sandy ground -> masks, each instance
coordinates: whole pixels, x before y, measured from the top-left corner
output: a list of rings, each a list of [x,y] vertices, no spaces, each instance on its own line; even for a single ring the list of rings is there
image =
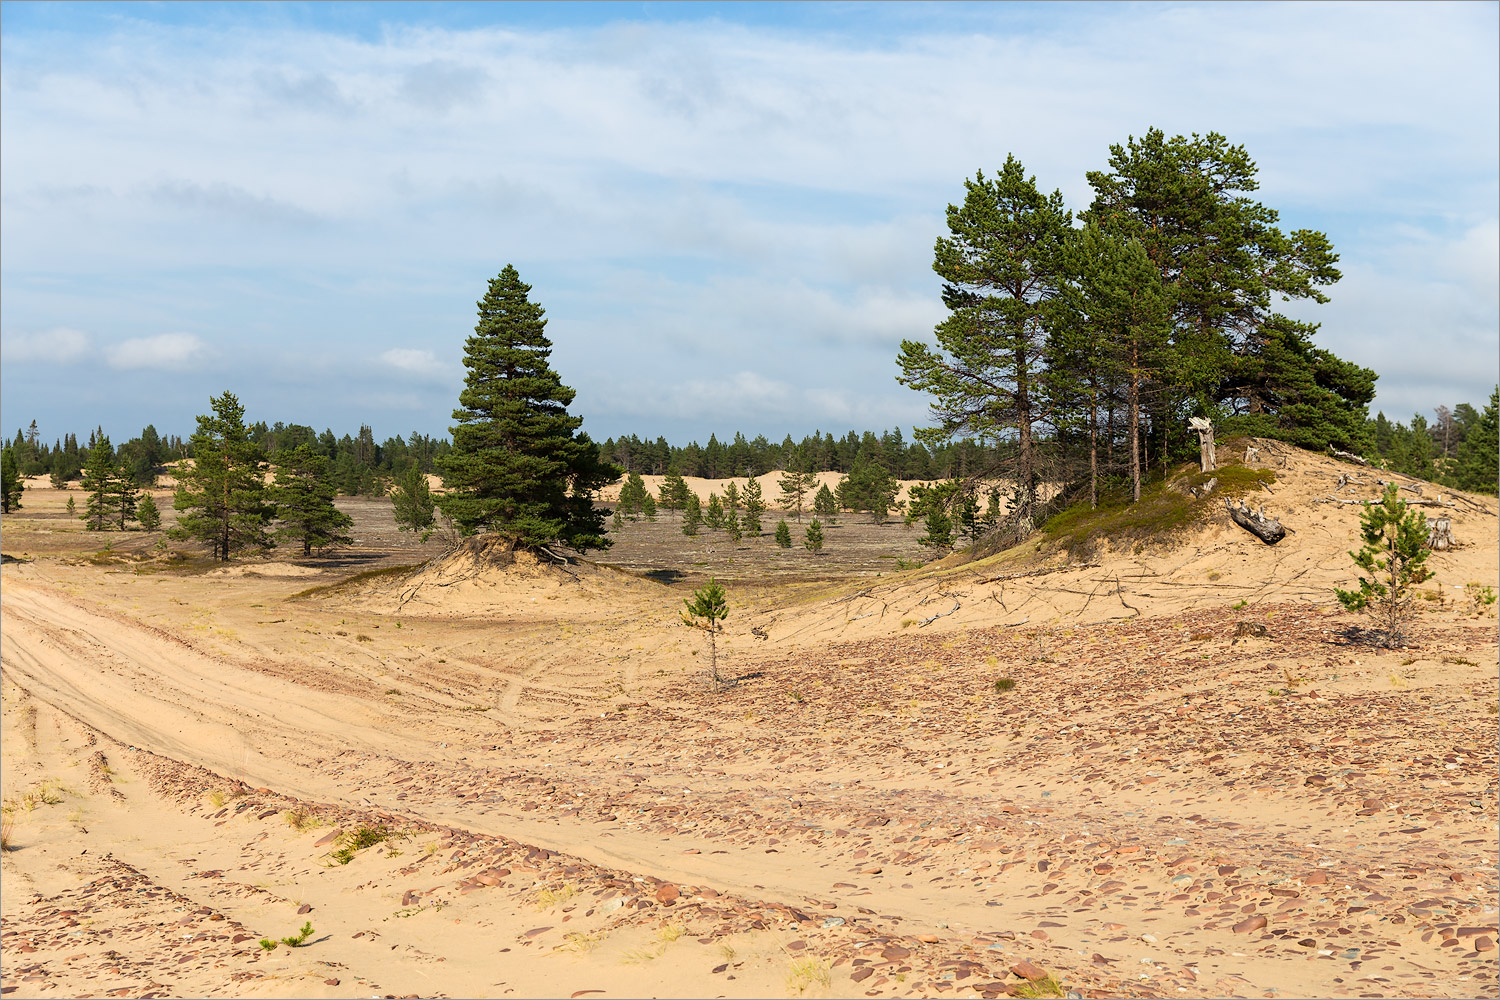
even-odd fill
[[[1268,548],[1213,512],[1169,545],[1103,547],[1086,558],[1036,549],[841,582],[743,582],[718,648],[727,691],[705,685],[706,638],[677,620],[687,588],[589,563],[564,571],[521,557],[506,567],[463,554],[410,571],[433,550],[382,528],[371,506],[354,551],[320,560],[277,558],[221,568],[156,547],[153,535],[89,535],[62,514],[63,495],[39,488],[0,527],[7,562],[0,575],[0,779],[12,824],[0,882],[0,989],[28,996],[1001,996],[1044,974],[1083,997],[1497,996],[1497,618],[1464,585],[1494,584],[1500,516],[1493,498],[1443,496],[1462,547],[1438,554],[1407,649],[1380,650],[1329,589],[1349,582],[1358,507],[1322,501],[1375,496],[1374,473],[1333,494],[1340,466],[1312,454],[1266,451],[1278,481],[1262,499],[1296,533]],[[261,945],[313,925],[300,947]],[[352,834],[383,829],[388,839],[354,849]]]

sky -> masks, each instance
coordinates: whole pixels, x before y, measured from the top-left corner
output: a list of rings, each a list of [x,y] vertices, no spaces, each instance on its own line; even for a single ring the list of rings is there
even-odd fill
[[[900,341],[927,338],[944,313],[931,255],[947,209],[978,169],[993,173],[1011,153],[1076,212],[1090,203],[1085,171],[1106,168],[1109,146],[1157,126],[1171,135],[1219,131],[1258,162],[1261,201],[1280,212],[1283,229],[1316,228],[1330,235],[1344,275],[1323,307],[1294,302],[1286,312],[1322,324],[1316,343],[1380,373],[1376,406],[1395,418],[1489,396],[1500,366],[1500,4],[1456,4],[388,4],[40,4],[0,3],[0,427],[11,435],[35,418],[44,440],[102,425],[118,442],[146,425],[186,436],[213,394],[235,391],[251,419],[446,437],[462,379],[461,355],[488,280],[513,263],[548,314],[554,366],[578,395],[572,408],[596,440],[627,432],[679,442],[741,431],[770,436],[925,425],[926,399],[894,381]]]

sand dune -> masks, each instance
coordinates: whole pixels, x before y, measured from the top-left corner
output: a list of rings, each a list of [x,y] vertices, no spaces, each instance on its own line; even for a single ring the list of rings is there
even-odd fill
[[[718,648],[735,686],[718,692],[703,684],[707,643],[677,617],[686,590],[593,563],[560,567],[482,543],[414,570],[367,525],[355,559],[179,567],[142,551],[128,562],[84,558],[100,541],[55,516],[64,497],[39,491],[5,527],[5,547],[28,558],[0,569],[0,761],[13,824],[0,887],[5,982],[18,995],[372,996],[1001,996],[1044,971],[1081,996],[1495,996],[1497,616],[1464,585],[1492,582],[1500,548],[1495,500],[1441,493],[1463,547],[1439,554],[1409,649],[1381,650],[1332,602],[1330,587],[1349,583],[1357,508],[1322,502],[1347,466],[1267,446],[1278,480],[1263,500],[1296,534],[1269,548],[1211,512],[1168,544],[1101,546],[1083,554],[1025,547],[975,564],[953,559],[855,584],[744,585]],[[394,837],[334,857],[356,830],[383,828]],[[308,921],[315,930],[303,947],[260,948]],[[1339,498],[1374,496],[1369,472]]]

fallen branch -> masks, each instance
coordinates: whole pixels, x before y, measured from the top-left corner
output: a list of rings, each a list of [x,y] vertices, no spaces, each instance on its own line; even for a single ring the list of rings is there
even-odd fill
[[[1263,507],[1253,512],[1241,500],[1237,509],[1233,504],[1226,500],[1226,508],[1231,520],[1270,546],[1280,541],[1286,535],[1286,529],[1275,518],[1266,518]]]
[[[959,602],[955,599],[953,608],[946,612],[935,614],[919,623],[919,627],[924,627],[942,617],[949,616],[958,611],[960,606]]]
[[[1347,460],[1363,466],[1368,466],[1369,462],[1362,457],[1351,453],[1333,448],[1330,444],[1329,451],[1333,456]]]

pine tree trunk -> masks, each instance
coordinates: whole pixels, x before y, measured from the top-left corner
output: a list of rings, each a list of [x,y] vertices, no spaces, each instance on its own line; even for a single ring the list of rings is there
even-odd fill
[[[1090,418],[1090,496],[1091,508],[1097,509],[1097,486],[1098,472],[1097,439],[1097,423],[1098,409],[1097,390],[1095,390],[1091,399]]]
[[[1133,489],[1133,502],[1139,502],[1141,495],[1142,444],[1140,432],[1139,373],[1133,369],[1130,376],[1130,382],[1128,406],[1128,418],[1130,445],[1130,466]],[[1132,363],[1136,361],[1133,350]]]
[[[1029,524],[1032,513],[1034,489],[1032,422],[1027,380],[1028,372],[1025,344],[1015,352],[1016,368],[1016,417],[1019,435],[1018,503],[1017,522],[1022,525]]]

